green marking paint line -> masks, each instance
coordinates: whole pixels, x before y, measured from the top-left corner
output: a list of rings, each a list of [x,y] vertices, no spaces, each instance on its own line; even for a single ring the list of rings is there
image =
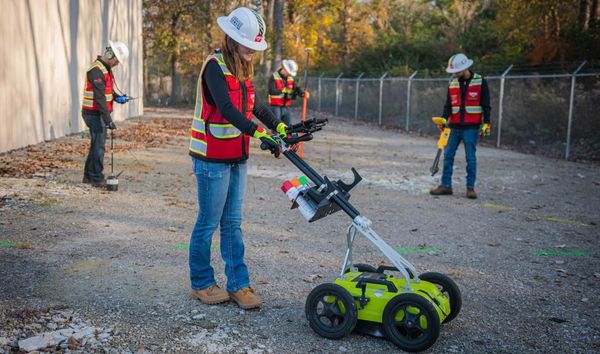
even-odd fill
[[[556,255],[575,256],[586,256],[588,252],[578,251],[538,251],[534,254],[541,255]]]
[[[8,248],[12,247],[16,247],[17,245],[16,243],[12,242],[0,242],[0,247]]]
[[[515,210],[515,208],[498,204],[486,203],[484,203],[483,206],[487,208],[493,209],[501,211],[510,211]]]
[[[436,248],[395,248],[394,250],[399,253],[438,253],[440,250]]]
[[[174,247],[177,249],[189,249],[189,245],[185,244],[178,244]],[[219,245],[217,244],[212,244],[211,247],[211,249],[219,248]]]
[[[590,227],[593,225],[590,225],[590,224],[572,220],[562,219],[554,217],[542,217],[541,220],[559,223],[564,224],[569,224],[584,227]]]

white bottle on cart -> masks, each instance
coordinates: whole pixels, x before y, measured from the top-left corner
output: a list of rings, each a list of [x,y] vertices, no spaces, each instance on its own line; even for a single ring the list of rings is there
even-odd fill
[[[281,188],[282,190],[292,202],[298,203],[298,208],[303,216],[308,220],[309,220],[315,215],[316,211],[316,205],[313,203],[305,199],[293,185],[290,181],[285,181]]]

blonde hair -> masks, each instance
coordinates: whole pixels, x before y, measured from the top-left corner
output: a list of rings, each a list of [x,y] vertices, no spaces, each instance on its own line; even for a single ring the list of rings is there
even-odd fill
[[[222,45],[223,58],[227,67],[237,79],[241,81],[246,80],[252,80],[254,72],[254,62],[248,62],[242,59],[238,51],[239,43],[238,43],[227,35],[225,35]]]

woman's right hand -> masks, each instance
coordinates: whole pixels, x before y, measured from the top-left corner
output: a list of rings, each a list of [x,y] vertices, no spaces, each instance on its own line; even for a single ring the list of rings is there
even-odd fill
[[[261,149],[265,150],[269,149],[276,158],[280,158],[281,153],[282,149],[279,143],[273,138],[271,134],[260,125],[259,125],[255,131],[253,137],[261,140]]]

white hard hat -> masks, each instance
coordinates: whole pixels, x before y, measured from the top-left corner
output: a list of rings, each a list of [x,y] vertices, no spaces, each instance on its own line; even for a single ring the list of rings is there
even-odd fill
[[[297,63],[293,60],[289,59],[291,60],[283,60],[282,63],[283,68],[292,76],[296,76],[298,68],[298,67]]]
[[[467,56],[461,53],[459,53],[454,55],[449,59],[448,64],[446,71],[451,74],[460,72],[467,69],[472,66],[473,60],[467,58]]]
[[[109,41],[109,45],[111,48],[119,63],[124,63],[127,59],[129,56],[129,51],[126,45],[122,42],[114,42],[110,40]]]
[[[218,17],[217,22],[221,29],[230,37],[238,43],[248,48],[258,51],[263,51],[268,47],[265,39],[266,31],[266,26],[264,20],[257,12],[245,7],[239,7],[231,12],[228,16]]]

